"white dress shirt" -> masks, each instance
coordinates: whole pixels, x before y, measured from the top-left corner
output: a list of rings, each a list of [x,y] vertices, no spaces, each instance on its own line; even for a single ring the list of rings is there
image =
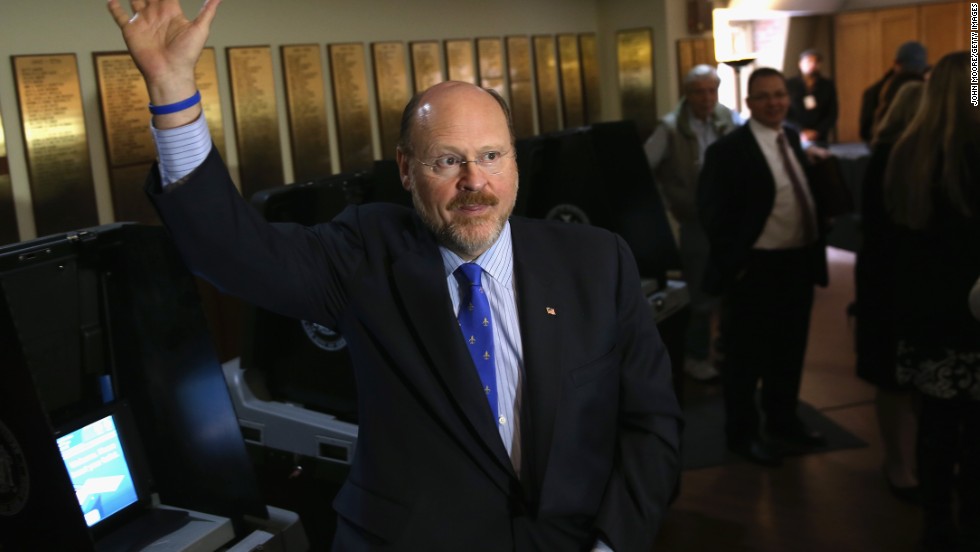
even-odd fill
[[[804,223],[790,177],[785,167],[778,143],[779,132],[758,122],[751,118],[748,124],[760,147],[775,181],[775,201],[762,232],[753,246],[758,249],[785,249],[801,247],[806,245],[804,238]],[[796,156],[790,152],[789,159],[804,188],[804,194],[809,204],[809,209],[815,213],[813,199],[808,189],[806,175]]]

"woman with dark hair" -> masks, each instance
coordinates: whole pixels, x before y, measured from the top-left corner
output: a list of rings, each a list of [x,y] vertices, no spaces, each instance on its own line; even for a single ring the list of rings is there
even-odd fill
[[[898,498],[913,502],[917,501],[919,492],[915,463],[915,452],[917,417],[915,411],[916,393],[911,385],[898,383],[896,379],[896,354],[894,281],[895,277],[895,226],[886,213],[883,190],[884,173],[893,147],[919,109],[924,86],[922,82],[908,82],[901,88],[874,134],[872,152],[861,189],[861,220],[862,244],[855,263],[855,292],[857,375],[876,387],[875,408],[884,450],[883,474],[889,487]]]
[[[890,217],[896,224],[896,287],[897,379],[914,385],[922,395],[918,441],[918,468],[924,514],[923,543],[924,550],[980,550],[980,322],[972,317],[965,298],[980,272],[980,112],[969,100],[969,53],[959,51],[941,58],[927,82],[922,107],[894,147],[885,174],[885,203]],[[954,515],[954,503],[958,503],[958,515]]]

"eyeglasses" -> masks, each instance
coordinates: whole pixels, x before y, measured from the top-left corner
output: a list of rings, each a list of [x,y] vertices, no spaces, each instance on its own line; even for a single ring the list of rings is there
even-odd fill
[[[442,178],[452,178],[458,176],[463,165],[472,163],[482,168],[487,174],[492,175],[500,174],[503,170],[504,166],[504,160],[510,156],[510,152],[489,151],[481,153],[476,159],[471,160],[467,160],[455,155],[445,155],[434,159],[430,164],[417,159],[420,164],[430,168],[433,174]]]
[[[751,95],[748,99],[755,101],[765,102],[771,100],[782,100],[788,97],[788,92],[776,92],[774,93],[760,93]]]

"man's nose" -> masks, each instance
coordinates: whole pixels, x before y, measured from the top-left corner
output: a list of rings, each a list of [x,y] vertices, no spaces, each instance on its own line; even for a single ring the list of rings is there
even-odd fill
[[[477,163],[473,161],[461,162],[459,169],[459,187],[468,190],[476,191],[482,189],[487,184],[487,175],[485,170]]]

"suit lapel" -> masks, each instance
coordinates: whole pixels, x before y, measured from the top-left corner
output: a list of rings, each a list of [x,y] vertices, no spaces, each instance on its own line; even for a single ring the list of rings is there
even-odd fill
[[[524,383],[522,391],[522,403],[521,440],[523,459],[522,483],[530,497],[536,496],[546,468],[550,449],[563,376],[560,356],[562,336],[558,316],[573,314],[572,305],[562,301],[556,292],[553,283],[553,267],[549,267],[549,250],[538,246],[533,233],[523,232],[525,225],[518,219],[512,219],[515,275],[517,286],[517,298],[522,340],[524,367]]]
[[[496,428],[489,405],[481,391],[481,384],[472,360],[464,345],[456,319],[451,312],[451,304],[446,287],[443,267],[438,248],[430,238],[418,251],[407,252],[392,263],[393,278],[406,314],[419,338],[420,344],[436,375],[442,383],[456,412],[451,414],[462,418],[469,430],[477,434],[484,447],[497,464],[514,473],[508,456]],[[470,442],[466,436],[459,435],[461,443]],[[430,403],[438,406],[440,400],[433,398]],[[458,427],[449,423],[448,427]]]

